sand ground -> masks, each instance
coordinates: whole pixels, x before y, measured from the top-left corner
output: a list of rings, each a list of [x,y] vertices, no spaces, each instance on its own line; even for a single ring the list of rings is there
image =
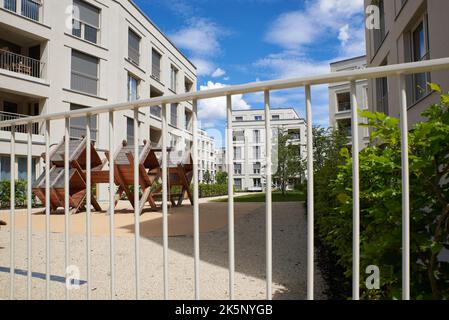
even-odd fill
[[[302,203],[273,203],[273,287],[275,299],[306,299],[306,220]],[[237,299],[265,299],[265,208],[263,203],[235,203],[235,236],[235,294]],[[228,299],[227,203],[204,203],[200,203],[200,270],[201,299]],[[192,206],[169,209],[169,299],[194,299],[193,229]],[[163,299],[162,217],[160,212],[145,212],[141,217],[140,261],[141,275],[141,299]],[[132,209],[127,209],[127,203],[120,203],[116,213],[115,245],[116,299],[135,299],[134,215]],[[92,214],[91,282],[93,299],[110,299],[110,256],[108,215],[103,212]],[[51,299],[65,299],[64,244],[64,216],[60,214],[51,216]],[[32,261],[32,299],[45,299],[45,217],[39,209],[33,214]],[[86,299],[86,260],[85,213],[70,216],[70,263],[79,268],[81,283],[79,289],[70,290],[71,299]],[[26,270],[27,266],[26,249],[26,211],[18,210],[16,214],[16,252],[15,299],[25,299],[27,283]],[[9,298],[10,236],[9,227],[0,229],[0,299]],[[324,283],[316,267],[315,290],[317,299],[324,299]],[[8,211],[1,211],[0,218],[8,222]]]

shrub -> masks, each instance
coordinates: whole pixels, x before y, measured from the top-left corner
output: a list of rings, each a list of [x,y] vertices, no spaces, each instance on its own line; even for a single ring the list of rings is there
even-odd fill
[[[17,180],[15,184],[15,207],[26,207],[27,203],[27,180]],[[0,208],[10,208],[10,192],[11,184],[9,180],[0,181]],[[36,203],[36,199],[34,195],[32,195],[32,204],[34,207]]]
[[[211,197],[227,195],[228,193],[228,188],[227,184],[200,184],[199,187],[199,194],[200,198],[204,198]]]

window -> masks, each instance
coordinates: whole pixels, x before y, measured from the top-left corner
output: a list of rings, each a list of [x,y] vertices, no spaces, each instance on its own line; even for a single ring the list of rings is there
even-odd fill
[[[11,179],[11,161],[10,156],[0,156],[0,181],[9,180]]]
[[[130,29],[128,31],[128,59],[133,63],[137,65],[139,65],[140,57],[140,39],[141,39],[135,32]]]
[[[152,77],[159,81],[161,80],[161,61],[162,57],[160,53],[153,49],[152,50]]]
[[[86,136],[86,131],[87,117],[80,117],[76,118],[70,118],[70,137],[73,139],[81,139]],[[90,116],[91,134],[91,141],[97,141],[98,128],[97,125],[97,116]],[[75,104],[70,104],[70,111],[76,110],[90,108],[88,107]]]
[[[341,112],[350,111],[351,109],[350,93],[349,92],[345,92],[343,93],[339,93],[337,94],[338,112]]]
[[[352,130],[351,119],[340,119],[342,120],[337,120],[337,125],[338,123],[339,130],[341,130],[344,132],[346,132],[347,136],[352,136]]]
[[[235,131],[233,135],[233,141],[236,142],[244,142],[245,140],[245,136],[244,131]]]
[[[11,11],[16,12],[17,8],[16,0],[4,0],[4,8]]]
[[[83,39],[93,43],[98,43],[98,37],[100,29],[100,9],[97,8],[85,2],[78,0],[74,0],[73,3],[74,8],[72,24],[72,35]]]
[[[240,117],[236,117],[235,120],[238,122],[243,121],[243,117],[239,116]]]
[[[193,86],[193,82],[189,79],[186,76],[185,81],[185,92],[187,93],[192,91]]]
[[[259,178],[254,178],[253,181],[253,185],[254,187],[258,187],[258,188],[262,187],[261,183],[261,179]]]
[[[74,90],[94,95],[98,95],[98,71],[99,59],[74,50],[72,50],[71,73],[71,89]]]
[[[21,5],[21,11],[22,15],[30,19],[37,21],[39,21],[39,15],[40,7],[41,5],[40,0],[22,0]]]
[[[161,106],[155,106],[150,108],[150,113],[153,117],[154,116],[158,118],[161,118],[161,113],[162,111]]]
[[[236,190],[242,190],[242,179],[234,179],[234,183]]]
[[[255,121],[262,121],[262,116],[255,116],[254,119],[255,117]]]
[[[261,151],[260,153],[261,149],[260,146],[257,146],[253,147],[253,158],[256,159],[260,159],[261,157]]]
[[[127,122],[127,141],[128,145],[134,145],[134,119],[127,117],[126,116]]]
[[[171,69],[170,84],[170,88],[173,92],[177,92],[177,77],[178,71],[172,64]]]
[[[388,89],[388,80],[385,76],[384,78],[380,78],[376,79],[376,93],[377,107],[377,111],[380,112],[384,113],[388,115],[389,113]]]
[[[260,174],[261,172],[261,163],[259,162],[257,162],[253,164],[253,173],[256,174]]]
[[[295,140],[300,140],[300,130],[292,129],[294,130],[288,130],[288,134],[290,139]]]
[[[170,134],[170,147],[174,149],[178,146],[178,140],[181,138],[173,134]],[[203,168],[204,166],[204,161],[203,163]]]
[[[279,120],[280,119],[280,115],[273,115],[272,118],[274,120]]]
[[[18,173],[17,178],[20,180],[27,180],[28,176],[27,163],[27,158],[25,157],[18,157],[17,160],[18,169]],[[35,181],[36,177],[36,159],[32,157],[31,162],[31,177],[32,181]]]
[[[133,75],[128,74],[127,89],[128,94],[126,95],[128,96],[127,98],[130,103],[139,99],[138,92],[138,90],[139,80],[132,76]]]
[[[378,4],[380,17],[380,29],[375,29],[373,30],[374,36],[374,47],[375,51],[378,51],[384,40],[386,35],[385,16],[384,0],[378,0]]]
[[[253,139],[254,143],[258,143],[262,142],[260,140],[260,130],[254,130],[253,133]]]
[[[412,32],[412,61],[415,62],[421,61],[429,59],[429,53],[427,20],[425,17],[419,24]],[[413,102],[418,101],[430,92],[427,84],[430,82],[430,73],[421,73],[413,75]]]
[[[234,160],[241,160],[242,158],[241,147],[234,147]]]
[[[192,129],[191,126],[192,113],[190,111],[186,110],[185,113],[185,130],[190,131]]]
[[[171,104],[170,113],[170,124],[173,126],[177,127],[178,125],[178,104]]]
[[[242,173],[242,164],[238,163],[234,163],[234,174],[239,175],[243,174]]]

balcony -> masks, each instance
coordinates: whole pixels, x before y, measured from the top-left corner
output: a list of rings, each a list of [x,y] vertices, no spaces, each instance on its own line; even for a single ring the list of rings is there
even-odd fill
[[[29,115],[20,114],[7,112],[3,111],[0,111],[0,122],[12,120],[16,120],[24,118],[29,117]],[[16,134],[17,133],[28,133],[28,126],[26,125],[17,125],[15,129]],[[31,128],[33,136],[34,135],[39,135],[39,123],[33,123]],[[1,131],[11,132],[11,127],[2,127],[4,128],[0,128],[0,132]]]
[[[43,62],[30,57],[14,53],[4,49],[0,49],[0,69],[8,70],[13,72],[36,78],[42,78],[42,71],[44,67],[44,63]]]
[[[24,17],[32,20],[40,22],[41,16],[42,16],[41,12],[42,8],[42,0],[3,0],[3,4],[2,7],[7,10],[19,14]]]

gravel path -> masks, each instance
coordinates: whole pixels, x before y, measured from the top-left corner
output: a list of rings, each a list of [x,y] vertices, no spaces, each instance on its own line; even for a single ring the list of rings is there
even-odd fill
[[[273,287],[275,299],[306,299],[306,220],[300,203],[273,203]],[[265,299],[265,211],[263,203],[258,208],[236,220],[235,225],[236,273],[235,284],[235,294],[237,299]],[[227,227],[219,230],[201,234],[200,244],[201,256],[201,299],[228,299],[227,238]],[[193,239],[191,236],[169,237],[169,298],[174,299],[194,299]],[[141,298],[146,299],[163,299],[162,238],[141,238]],[[116,299],[131,299],[135,298],[134,261],[134,238],[130,236],[116,237]],[[94,236],[92,240],[92,299],[109,299],[109,236]],[[51,299],[64,299],[65,286],[64,273],[64,234],[51,233]],[[32,295],[33,299],[45,299],[45,238],[43,234],[33,234],[33,266]],[[26,299],[26,277],[22,272],[26,272],[26,233],[22,230],[17,232],[16,245],[16,268],[19,269],[15,277],[16,299]],[[0,231],[0,298],[9,298],[9,231],[3,227]],[[86,279],[85,265],[86,261],[85,236],[72,235],[70,244],[71,248],[71,264],[79,266],[82,280]],[[316,276],[315,291],[317,299],[325,299],[323,281],[317,270]],[[84,282],[78,290],[71,290],[71,299],[86,299],[86,286]]]

